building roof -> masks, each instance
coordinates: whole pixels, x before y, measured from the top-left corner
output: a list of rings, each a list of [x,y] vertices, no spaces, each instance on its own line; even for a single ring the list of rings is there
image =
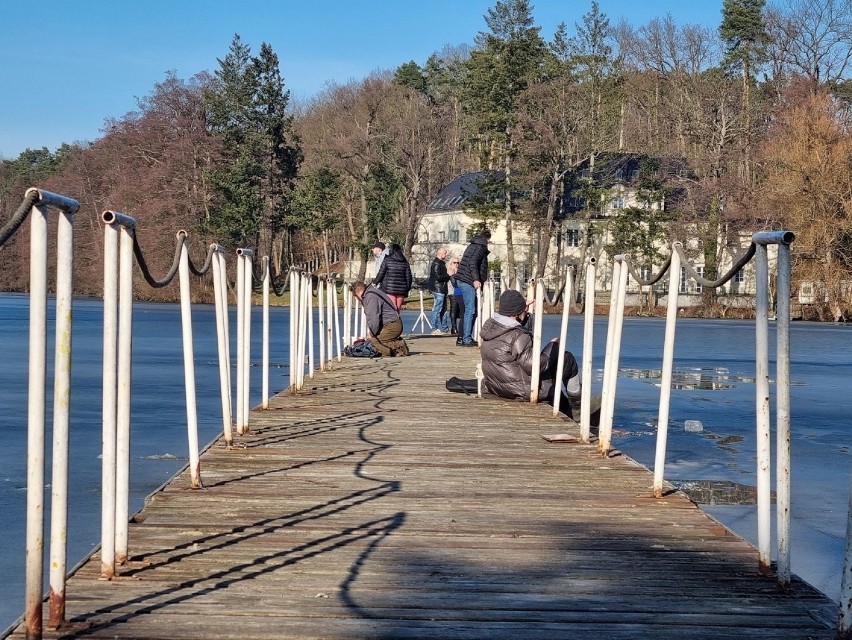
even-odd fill
[[[463,174],[459,176],[439,191],[426,208],[426,213],[432,213],[462,210],[466,202],[473,196],[480,192],[479,182],[491,172],[481,171]],[[502,172],[493,172],[493,174],[502,176]]]

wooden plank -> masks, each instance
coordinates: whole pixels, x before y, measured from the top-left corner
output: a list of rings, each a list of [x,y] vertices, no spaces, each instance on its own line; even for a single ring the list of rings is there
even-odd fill
[[[704,514],[680,492],[653,499],[651,473],[624,455],[601,459],[592,443],[549,444],[540,436],[560,432],[579,437],[576,423],[552,416],[548,407],[447,393],[443,383],[448,376],[473,377],[477,350],[455,350],[451,339],[430,336],[412,340],[412,357],[377,360],[346,359],[308,381],[304,392],[275,396],[268,410],[251,412],[251,432],[237,439],[241,447],[228,451],[216,440],[202,455],[203,490],[190,490],[186,469],[150,499],[129,528],[131,560],[112,582],[98,580],[100,560],[95,556],[70,578],[67,589],[69,618],[90,627],[46,632],[45,638],[257,639],[288,638],[554,638],[603,639],[832,638],[837,605],[798,579],[782,594],[772,579],[757,574],[757,551]],[[21,628],[10,637],[24,638]]]

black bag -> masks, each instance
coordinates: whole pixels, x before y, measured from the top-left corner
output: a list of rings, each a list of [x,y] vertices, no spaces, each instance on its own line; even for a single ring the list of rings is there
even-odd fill
[[[477,379],[461,379],[454,376],[447,380],[446,385],[447,390],[452,392],[463,393],[467,395],[476,395],[478,392],[478,383]]]
[[[357,341],[351,346],[347,346],[344,350],[344,355],[352,357],[366,357],[371,358],[378,357],[381,355],[369,341],[363,340]]]

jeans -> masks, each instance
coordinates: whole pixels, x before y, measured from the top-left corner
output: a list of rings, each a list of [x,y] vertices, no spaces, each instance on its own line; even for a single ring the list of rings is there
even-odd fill
[[[461,336],[464,343],[469,343],[473,341],[472,333],[477,311],[476,289],[470,284],[459,282],[458,285],[461,290],[464,307],[463,335]]]
[[[450,327],[449,322],[449,315],[446,308],[446,294],[437,292],[433,292],[433,305],[430,318],[433,328],[448,332]]]

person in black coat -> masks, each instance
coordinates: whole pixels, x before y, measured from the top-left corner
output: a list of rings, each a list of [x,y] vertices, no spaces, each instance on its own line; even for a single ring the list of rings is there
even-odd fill
[[[456,282],[461,290],[464,306],[464,326],[461,346],[477,346],[472,337],[473,327],[477,311],[476,292],[488,278],[488,246],[491,236],[490,230],[486,229],[473,238],[463,254],[456,276]]]
[[[433,305],[430,318],[435,334],[445,334],[450,332],[450,326],[447,300],[449,275],[445,261],[448,252],[446,248],[440,247],[436,252],[436,256],[433,260],[430,267],[430,273],[427,285],[433,297]]]
[[[381,266],[372,283],[374,285],[381,288],[391,299],[399,311],[411,288],[413,279],[410,266],[398,244],[391,244],[388,254],[382,262]]]

